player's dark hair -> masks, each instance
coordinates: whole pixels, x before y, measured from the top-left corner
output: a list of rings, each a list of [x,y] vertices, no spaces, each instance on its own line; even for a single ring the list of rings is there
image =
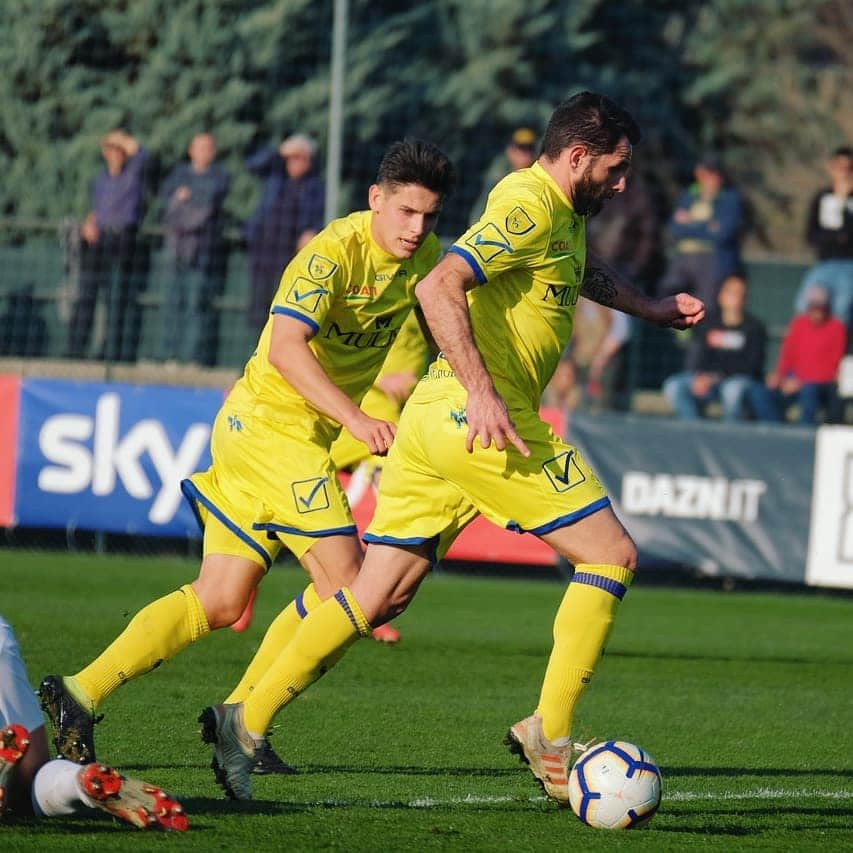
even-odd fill
[[[607,96],[587,91],[575,95],[557,106],[550,119],[543,138],[542,154],[550,160],[557,160],[561,151],[575,144],[583,144],[596,156],[611,153],[624,136],[633,145],[640,141],[641,135],[639,127],[631,115]]]
[[[387,150],[380,163],[376,180],[377,184],[393,187],[408,184],[416,184],[437,193],[444,199],[453,191],[456,180],[455,170],[450,160],[437,146],[422,140],[410,138],[393,143]]]
[[[840,157],[850,158],[853,159],[853,148],[845,145],[837,148],[831,153],[831,158]]]

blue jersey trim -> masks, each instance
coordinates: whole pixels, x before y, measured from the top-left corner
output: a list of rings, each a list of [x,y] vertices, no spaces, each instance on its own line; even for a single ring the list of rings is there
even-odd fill
[[[528,532],[538,536],[572,524],[610,505],[611,501],[608,497],[604,497],[574,512],[560,517],[538,527],[526,530],[514,521],[510,521],[506,524],[506,528],[517,533],[524,533]]]
[[[254,540],[234,522],[226,516],[224,512],[206,497],[190,479],[183,479],[180,484],[181,490],[191,507],[202,531],[204,527],[196,503],[200,503],[226,527],[236,536],[258,553],[262,558],[264,566],[269,570],[272,564],[269,554]]]
[[[627,587],[622,583],[598,574],[586,572],[575,572],[571,579],[571,583],[578,583],[588,585],[599,588],[611,594],[621,601],[627,591]],[[618,753],[621,757],[623,753]]]
[[[283,306],[273,306],[271,310],[271,314],[283,314],[294,318],[300,320],[310,327],[315,334],[319,331],[320,327],[316,322],[297,311]]]
[[[256,522],[251,526],[256,530],[265,530],[271,532],[284,533],[315,538],[321,538],[336,535],[340,535],[353,534],[357,533],[357,528],[354,524],[343,527],[317,530],[304,530],[289,526],[272,523],[260,523]]]
[[[481,284],[486,283],[487,279],[485,274],[471,253],[457,245],[453,245],[448,249],[448,253],[455,253],[464,259],[470,266],[477,280]]]

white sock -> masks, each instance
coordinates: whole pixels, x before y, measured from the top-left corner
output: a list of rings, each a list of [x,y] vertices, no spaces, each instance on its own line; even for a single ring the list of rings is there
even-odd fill
[[[35,776],[32,787],[32,801],[35,813],[44,816],[57,816],[73,814],[90,805],[78,782],[78,775],[82,769],[80,765],[64,759],[53,759],[42,766]]]

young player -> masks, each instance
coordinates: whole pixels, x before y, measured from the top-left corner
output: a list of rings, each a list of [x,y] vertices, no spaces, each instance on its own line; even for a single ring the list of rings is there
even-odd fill
[[[228,700],[233,703],[247,698],[310,610],[355,578],[363,556],[347,501],[328,452],[343,425],[374,454],[385,454],[394,439],[395,424],[369,416],[358,407],[415,303],[414,286],[434,265],[441,251],[434,230],[443,200],[453,188],[454,170],[446,155],[427,142],[409,140],[391,145],[369,190],[369,209],[332,222],[303,248],[285,270],[256,350],[217,416],[211,437],[212,466],[181,484],[204,529],[204,555],[197,580],[143,608],[101,656],[72,676],[46,676],[40,688],[42,702],[55,727],[57,751],[74,761],[87,762],[94,759],[93,721],[98,706],[122,683],[150,671],[211,631],[234,623],[283,544],[294,553],[312,579],[310,585],[272,622],[253,661]],[[265,731],[256,732],[253,750],[266,750]]]
[[[0,615],[0,820],[6,810],[17,815],[56,816],[87,813],[92,809],[99,809],[140,828],[185,831],[189,823],[179,802],[155,786],[125,777],[106,765],[92,763],[82,768],[77,764],[62,759],[50,760],[43,718],[28,679],[17,641],[10,625]]]
[[[502,180],[491,193],[483,217],[455,242],[449,253],[416,289],[431,331],[442,351],[407,403],[380,482],[378,508],[366,536],[368,550],[359,577],[309,614],[290,642],[243,703],[207,709],[214,719],[217,755],[226,757],[224,783],[234,796],[243,792],[252,756],[248,731],[263,731],[280,708],[310,685],[358,638],[404,610],[434,561],[442,556],[458,533],[480,512],[500,526],[536,534],[576,566],[554,623],[554,643],[536,712],[510,727],[507,740],[554,799],[568,803],[567,779],[574,752],[571,734],[575,705],[592,676],[619,603],[632,580],[636,564],[635,546],[615,515],[603,487],[578,450],[557,437],[538,415],[539,399],[571,335],[575,304],[579,294],[661,325],[684,329],[702,320],[703,303],[685,293],[658,300],[643,295],[585,249],[585,221],[615,194],[623,191],[639,129],[630,115],[605,96],[584,92],[559,105],[551,117],[537,163]]]

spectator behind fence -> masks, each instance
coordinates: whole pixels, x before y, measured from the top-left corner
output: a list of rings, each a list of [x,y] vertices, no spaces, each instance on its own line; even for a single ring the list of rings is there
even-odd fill
[[[762,381],[767,337],[766,328],[760,320],[746,311],[747,283],[741,275],[730,275],[724,281],[719,291],[716,308],[709,312],[704,323],[695,332],[688,349],[684,371],[668,378],[663,384],[663,391],[678,418],[684,420],[696,420],[703,414],[706,404],[719,401],[722,406],[722,420],[730,422],[745,419],[747,407],[757,420],[776,420],[778,415],[772,396]]]
[[[144,288],[147,271],[147,260],[137,238],[143,212],[145,171],[149,154],[124,130],[113,130],[101,139],[101,151],[106,167],[95,177],[91,197],[91,209],[82,226],[83,247],[79,293],[72,314],[67,354],[72,358],[87,358],[98,294],[103,291],[106,307],[106,324],[103,351],[98,355],[109,361],[135,361],[137,353],[141,316],[137,297]]]
[[[822,285],[814,283],[806,295],[806,311],[793,317],[784,336],[776,370],[767,376],[766,384],[773,391],[778,408],[775,419],[780,420],[793,403],[799,406],[799,422],[803,424],[815,424],[820,407],[824,408],[827,421],[837,421],[840,415],[837,382],[839,367],[846,348],[846,327],[840,320],[832,316],[829,290]]]
[[[719,287],[725,278],[737,272],[740,268],[739,239],[743,216],[740,193],[734,188],[727,185],[721,161],[715,156],[709,155],[698,162],[694,170],[695,183],[685,190],[679,198],[669,224],[669,232],[675,246],[668,270],[660,285],[661,294],[670,294],[685,289],[709,306],[716,304]]]
[[[833,314],[848,326],[848,333],[853,327],[853,147],[840,147],[833,152],[826,165],[831,182],[829,186],[822,189],[814,196],[809,209],[806,238],[816,253],[818,261],[807,273],[798,292],[795,308],[799,312],[806,311],[806,294],[816,282],[829,289]]]
[[[6,294],[6,302],[5,309],[0,317],[0,356],[9,357],[38,358],[46,355],[48,340],[48,323],[34,294],[34,286],[30,282]]]
[[[223,271],[224,257],[221,232],[223,203],[229,188],[230,178],[216,162],[216,144],[212,133],[198,133],[191,141],[188,150],[189,162],[178,163],[166,178],[161,194],[163,207],[169,272],[164,297],[161,327],[160,358],[164,361],[194,362],[200,364],[213,363],[208,346],[216,316],[212,303]]]
[[[248,315],[250,326],[259,333],[267,321],[271,300],[284,268],[295,255],[323,226],[324,184],[314,170],[315,142],[307,136],[297,133],[285,139],[279,147],[263,149],[247,160],[246,167],[263,181],[260,201],[246,225],[250,272],[250,295]]]
[[[537,137],[535,132],[527,127],[519,127],[513,133],[502,155],[494,160],[490,165],[483,178],[482,189],[470,212],[470,222],[475,222],[479,220],[485,208],[488,197],[491,191],[498,182],[509,173],[531,166],[536,158],[536,147]]]

